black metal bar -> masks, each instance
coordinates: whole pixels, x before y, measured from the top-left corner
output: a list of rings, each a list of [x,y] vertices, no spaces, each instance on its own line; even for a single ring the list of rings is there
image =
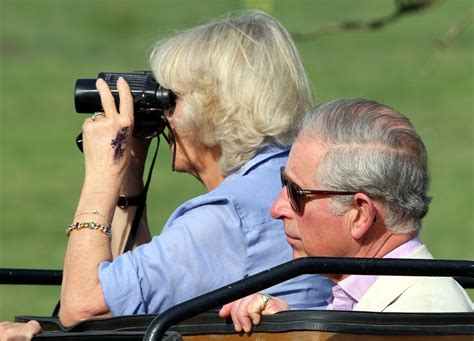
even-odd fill
[[[462,277],[454,277],[455,280],[465,289],[474,289],[474,278]]]
[[[283,264],[233,283],[170,308],[155,318],[148,327],[143,340],[161,340],[167,329],[172,325],[196,315],[254,293],[303,274],[354,274],[377,275],[416,276],[461,277],[474,277],[474,261],[442,260],[402,259],[341,258],[327,257],[310,257],[297,259]]]
[[[55,270],[33,269],[0,269],[0,284],[25,285],[61,285],[63,270]]]

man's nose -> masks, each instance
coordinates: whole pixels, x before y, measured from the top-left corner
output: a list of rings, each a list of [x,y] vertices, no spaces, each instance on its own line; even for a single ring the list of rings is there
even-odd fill
[[[289,202],[286,189],[287,188],[283,187],[282,188],[277,198],[274,202],[270,210],[271,216],[275,219],[280,219],[287,218],[291,217],[294,212]]]

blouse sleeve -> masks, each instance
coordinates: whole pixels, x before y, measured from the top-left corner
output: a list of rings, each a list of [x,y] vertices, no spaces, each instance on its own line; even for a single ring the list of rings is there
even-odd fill
[[[246,260],[245,236],[242,230],[242,223],[237,211],[231,201],[225,197],[215,198],[201,197],[192,200],[180,207],[171,217],[162,233],[152,239],[152,241],[118,257],[112,262],[103,262],[99,269],[99,276],[105,299],[113,315],[159,313],[172,306],[242,278]]]

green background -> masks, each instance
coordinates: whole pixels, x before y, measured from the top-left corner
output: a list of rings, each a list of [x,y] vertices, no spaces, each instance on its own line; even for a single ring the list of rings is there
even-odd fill
[[[123,0],[0,0],[0,127],[0,267],[61,269],[66,242],[64,229],[71,222],[83,178],[83,161],[74,141],[86,116],[75,114],[73,99],[74,82],[79,78],[94,78],[99,71],[127,71],[149,69],[148,56],[154,42],[177,30],[201,23],[232,10],[259,7],[274,15],[292,32],[307,32],[330,23],[346,20],[363,20],[384,16],[394,10],[392,0],[307,0],[228,1],[206,0],[141,1]],[[431,194],[434,198],[421,237],[437,258],[474,259],[473,176],[474,51],[472,22],[444,49],[435,43],[474,6],[471,0],[443,1],[417,14],[408,15],[379,31],[347,31],[297,43],[313,85],[317,103],[340,97],[365,97],[377,100],[394,107],[409,117],[426,143],[429,152],[432,181]],[[193,177],[170,172],[170,156],[167,148],[161,148],[149,195],[149,219],[153,232],[157,234],[174,208],[181,202],[205,190]],[[49,315],[59,296],[59,287],[4,286],[0,287],[0,320],[11,319],[18,314]]]

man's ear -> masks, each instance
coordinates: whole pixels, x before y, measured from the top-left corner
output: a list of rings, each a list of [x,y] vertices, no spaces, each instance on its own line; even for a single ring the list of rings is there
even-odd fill
[[[353,214],[352,218],[351,233],[352,237],[357,240],[364,236],[372,225],[376,220],[376,209],[372,200],[366,194],[360,193],[354,194],[354,199]]]

